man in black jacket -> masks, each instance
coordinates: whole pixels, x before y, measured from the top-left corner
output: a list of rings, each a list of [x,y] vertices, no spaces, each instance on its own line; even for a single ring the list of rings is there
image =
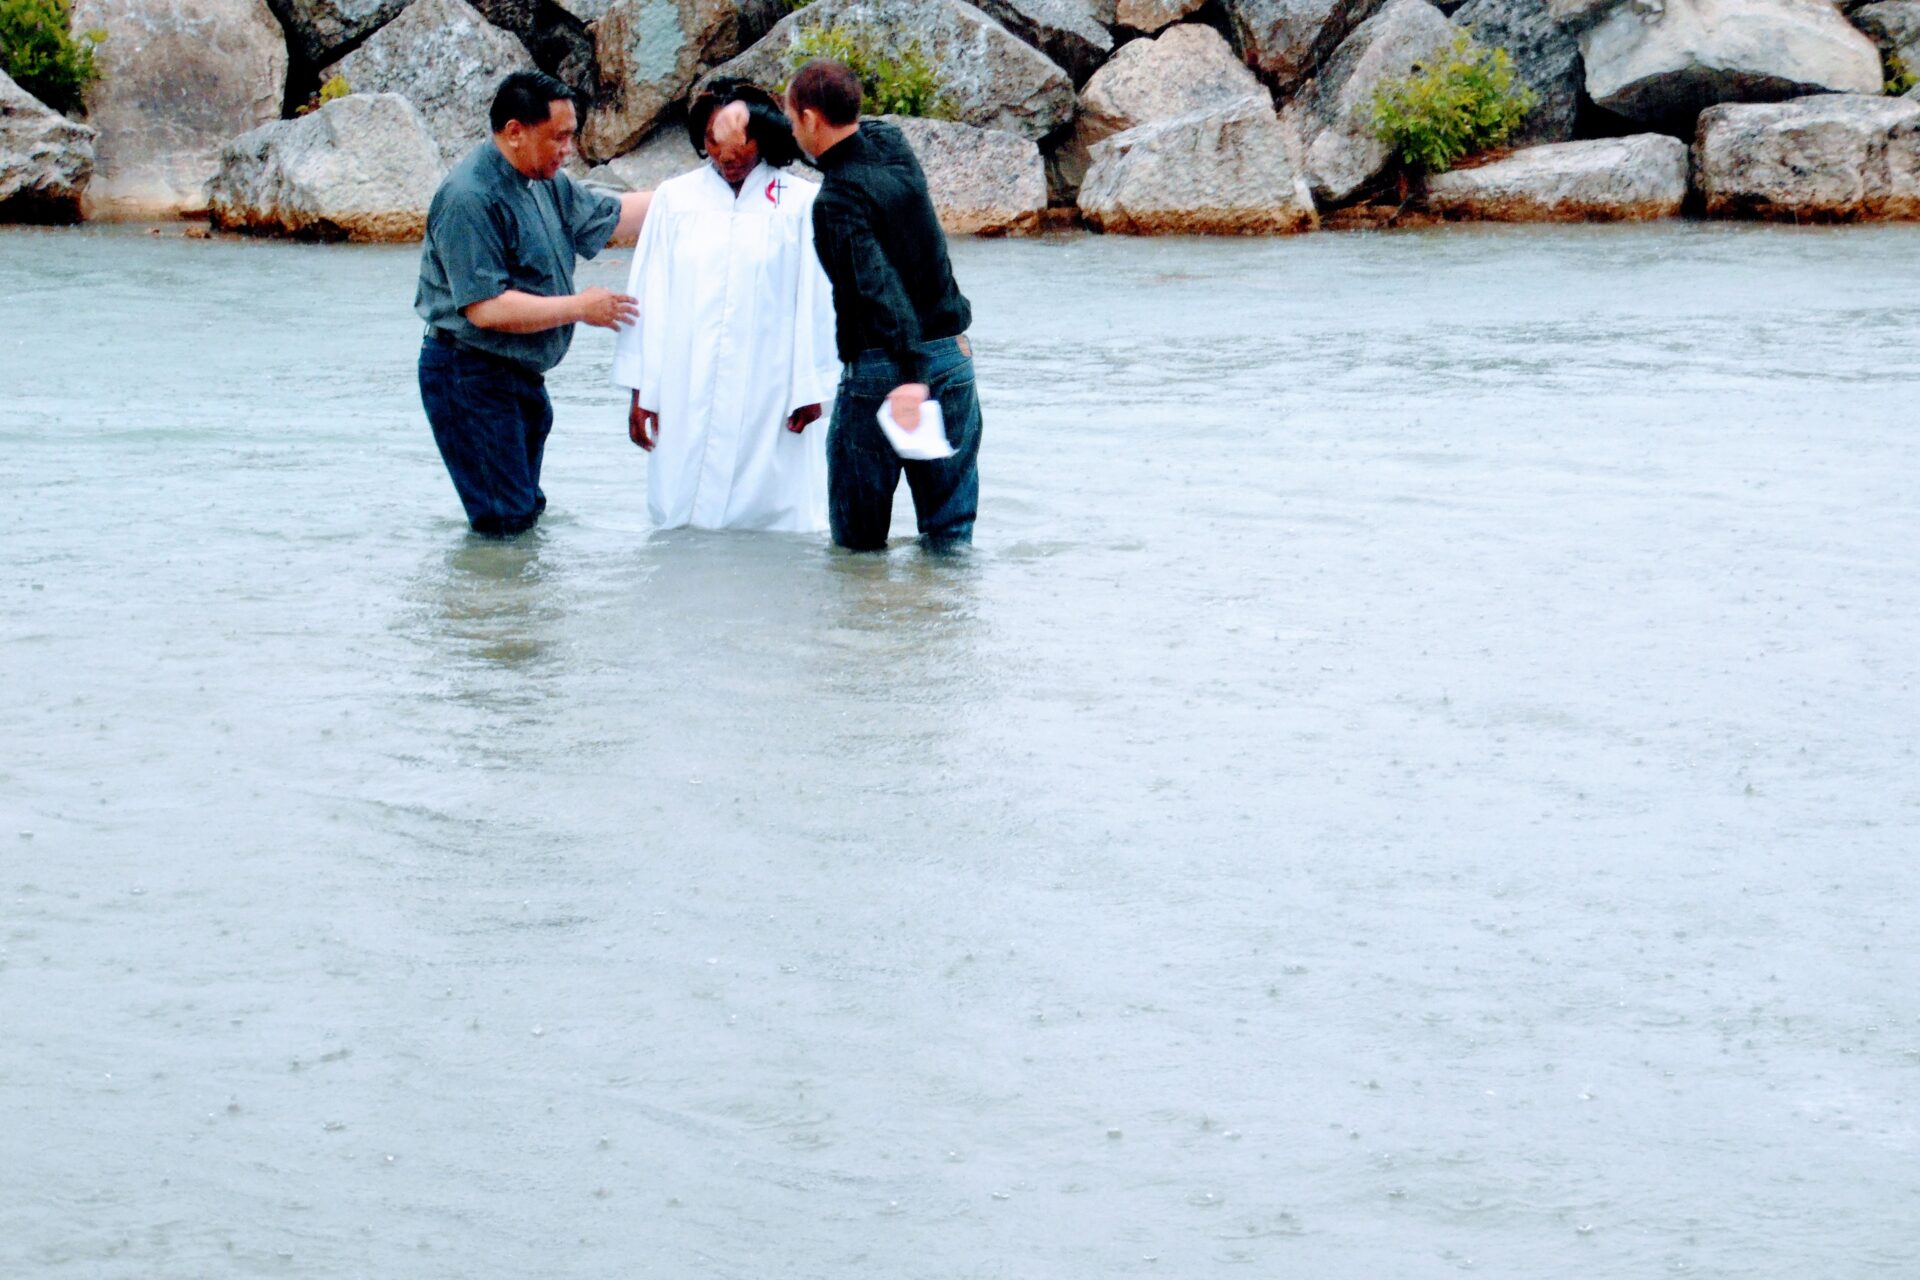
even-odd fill
[[[825,176],[813,212],[815,247],[832,287],[842,374],[828,435],[829,515],[834,542],[853,551],[885,549],[893,498],[904,467],[924,544],[942,551],[970,543],[978,502],[977,460],[982,426],[966,329],[971,321],[970,305],[954,283],[946,246],[920,166],[902,134],[887,123],[860,120],[861,85],[848,67],[826,59],[803,65],[789,85],[785,105],[797,139]],[[938,400],[954,454],[939,461],[903,461],[888,443],[876,419],[881,403],[889,403],[898,425],[917,430],[925,400]]]

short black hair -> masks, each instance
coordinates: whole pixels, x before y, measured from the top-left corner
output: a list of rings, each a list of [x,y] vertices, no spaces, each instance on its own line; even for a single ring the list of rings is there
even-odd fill
[[[575,92],[563,82],[552,76],[540,71],[518,71],[508,75],[499,86],[490,110],[491,132],[501,133],[509,122],[517,121],[526,125],[544,124],[550,117],[553,103],[564,100],[578,104]]]
[[[829,125],[838,127],[856,123],[859,118],[863,94],[860,80],[846,64],[830,59],[815,59],[805,64],[797,71],[789,85],[788,94],[796,110],[815,109]]]
[[[689,103],[686,125],[689,139],[697,154],[706,157],[706,134],[711,115],[721,107],[737,101],[746,104],[749,113],[748,136],[755,143],[763,162],[774,168],[784,168],[799,159],[800,152],[786,117],[772,94],[748,81],[731,77],[715,77]]]

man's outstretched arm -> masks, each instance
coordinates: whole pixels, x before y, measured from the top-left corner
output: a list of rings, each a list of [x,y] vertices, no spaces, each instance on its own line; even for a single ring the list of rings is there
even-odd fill
[[[463,314],[477,328],[520,334],[540,332],[575,323],[584,323],[608,329],[617,329],[632,322],[638,314],[637,303],[628,295],[594,287],[572,295],[548,297],[511,289],[493,298],[472,304],[464,309]]]

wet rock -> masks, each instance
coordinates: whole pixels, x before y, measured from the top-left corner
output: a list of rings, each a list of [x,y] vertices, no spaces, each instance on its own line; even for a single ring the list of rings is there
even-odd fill
[[[1627,0],[1546,0],[1549,17],[1575,35],[1598,22],[1617,6]]]
[[[1882,64],[1872,41],[1850,25],[1829,0],[1629,0],[1612,8],[1580,37],[1588,94],[1598,106],[1622,116],[1668,130],[1686,132],[1701,109],[1717,103],[1774,101],[1823,91],[1877,93],[1882,87]]]
[[[267,0],[269,7],[284,27],[291,53],[308,66],[324,65],[337,59],[352,45],[380,28],[406,8],[409,0]]]
[[[867,25],[892,42],[917,41],[927,55],[960,123],[1014,132],[1038,141],[1070,121],[1076,104],[1072,83],[1062,69],[965,0],[816,0],[785,19],[744,55],[716,69],[715,74],[739,75],[763,84],[782,84],[791,74],[790,51],[801,32],[839,22]]]
[[[409,241],[422,237],[429,205],[447,166],[425,120],[409,99],[397,94],[352,94],[303,117],[269,124],[231,141],[222,152],[220,170],[209,187],[209,209],[214,225],[227,230],[328,240]]]
[[[1205,0],[1119,0],[1115,14],[1115,21],[1121,26],[1150,35],[1186,18],[1204,7]]]
[[[596,160],[631,151],[681,101],[703,73],[739,53],[762,29],[754,20],[755,11],[728,0],[613,0],[590,28],[602,85],[598,104],[589,112],[581,136],[582,151]],[[756,81],[769,86],[784,83],[788,73],[783,64],[778,75]]]
[[[1428,211],[1453,219],[1520,222],[1635,221],[1678,216],[1688,189],[1688,152],[1685,143],[1661,133],[1629,137],[1542,145],[1523,149],[1488,163],[1429,176],[1424,183],[1424,202]]]
[[[351,53],[320,73],[323,80],[339,74],[358,93],[400,93],[417,107],[449,165],[489,135],[488,111],[502,79],[510,72],[535,69],[532,59],[517,38],[493,25],[464,0],[417,0],[400,16]]]
[[[959,123],[893,116],[882,118],[902,131],[925,172],[932,200],[943,228],[950,234],[1018,234],[1037,230],[1048,200],[1045,166],[1039,148],[1030,138],[1000,130],[981,129]]]
[[[587,176],[589,181],[622,190],[652,190],[668,179],[685,174],[705,162],[693,148],[681,123],[675,120],[660,128],[637,147],[593,169]]]
[[[1471,0],[1451,15],[1453,22],[1469,31],[1478,44],[1505,49],[1510,54],[1519,77],[1532,88],[1540,100],[1511,140],[1515,145],[1572,140],[1584,76],[1577,37],[1550,14],[1547,0]]]
[[[1276,115],[1265,93],[1233,104],[1135,128],[1097,143],[1078,203],[1084,219],[1097,230],[1134,234],[1272,234],[1307,230],[1315,224],[1314,205],[1302,167],[1301,141]]]
[[[71,222],[80,219],[82,198],[94,170],[96,130],[65,118],[19,87],[4,71],[0,71],[0,221]]]
[[[205,185],[217,169],[220,149],[229,138],[281,116],[289,58],[283,29],[262,0],[75,0],[72,12],[74,30],[106,29],[110,36],[95,54],[102,78],[87,92],[88,121],[99,130],[96,171],[85,198],[89,216],[122,217],[170,216],[203,207]]]
[[[1876,42],[1883,53],[1900,59],[1910,74],[1920,77],[1920,0],[1879,0],[1853,10],[1850,16],[1852,23]]]
[[[1450,48],[1459,30],[1426,0],[1392,0],[1360,26],[1335,53],[1320,76],[1289,105],[1288,112],[1307,144],[1307,171],[1317,199],[1334,205],[1348,200],[1385,174],[1393,160],[1387,146],[1374,132],[1372,100],[1384,83],[1408,76],[1427,59]]]
[[[1071,198],[1084,179],[1093,145],[1106,138],[1147,123],[1176,118],[1210,107],[1229,105],[1265,92],[1255,75],[1236,57],[1224,38],[1209,26],[1191,24],[1172,27],[1156,39],[1143,38],[1130,41],[1089,81],[1081,93],[1073,134],[1054,156],[1054,190]]]
[[[1845,221],[1920,218],[1920,100],[1866,95],[1819,95],[1779,104],[1728,104],[1709,108],[1700,116],[1693,163],[1705,211],[1711,216],[1813,221]]]
[[[978,7],[1016,36],[1043,52],[1067,73],[1076,85],[1084,83],[1111,54],[1115,42],[1109,29],[1116,20],[1114,0],[981,0]]]
[[[1381,0],[1224,0],[1236,45],[1246,63],[1283,96],[1315,73],[1345,38],[1381,7]]]

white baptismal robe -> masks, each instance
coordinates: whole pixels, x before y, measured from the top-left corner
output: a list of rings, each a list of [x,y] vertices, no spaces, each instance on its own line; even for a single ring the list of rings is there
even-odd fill
[[[814,251],[812,213],[818,187],[759,164],[736,195],[710,163],[699,169],[663,183],[655,192],[634,257],[628,290],[639,302],[639,318],[617,335],[612,381],[639,392],[640,406],[659,413],[659,437],[649,465],[648,497],[651,520],[658,529],[685,526],[808,532],[826,529],[826,413],[799,435],[785,429],[794,410],[817,403],[829,410],[839,372],[830,286]]]

